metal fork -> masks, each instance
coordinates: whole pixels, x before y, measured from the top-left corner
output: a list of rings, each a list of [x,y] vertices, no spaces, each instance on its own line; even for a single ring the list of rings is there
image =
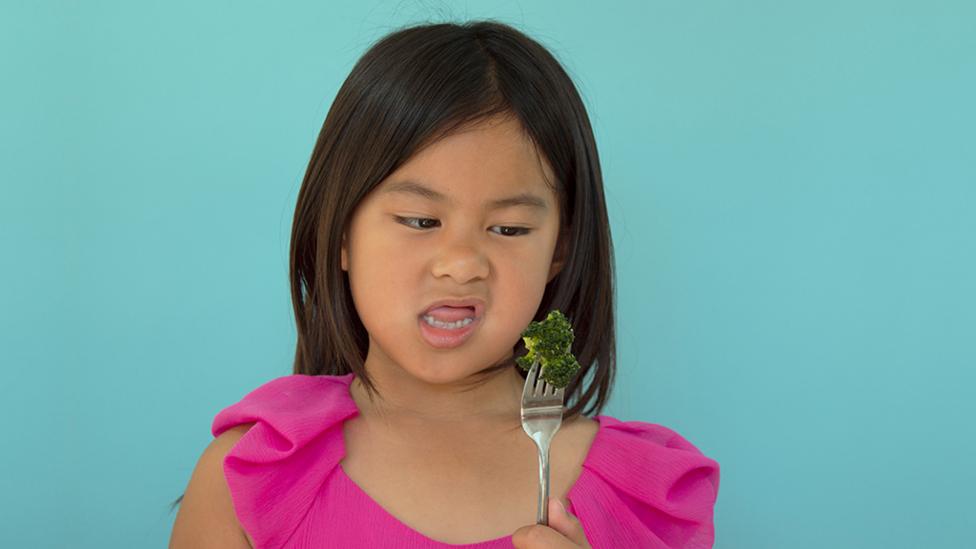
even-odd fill
[[[549,451],[552,438],[561,426],[563,415],[564,388],[557,389],[549,384],[543,379],[539,379],[540,367],[539,360],[535,360],[527,376],[523,390],[521,405],[521,422],[524,430],[537,446],[539,457],[539,492],[537,512],[537,524],[548,525],[548,504],[550,480]]]

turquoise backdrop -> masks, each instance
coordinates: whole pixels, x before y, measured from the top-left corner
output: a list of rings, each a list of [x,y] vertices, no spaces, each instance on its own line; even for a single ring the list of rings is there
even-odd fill
[[[664,1],[595,3],[574,1],[372,1],[332,2],[4,2],[0,8],[0,405],[4,420],[0,489],[0,547],[101,548],[166,547],[175,515],[167,505],[183,492],[217,412],[269,379],[291,373],[294,331],[287,280],[288,237],[296,194],[318,130],[341,82],[371,41],[405,23],[492,17],[517,26],[552,49],[575,78],[592,117],[603,165],[618,268],[619,377],[608,415],[666,425],[684,435],[723,467],[715,518],[718,548],[898,548],[974,546],[967,523],[973,516],[976,332],[976,4],[965,1]]]

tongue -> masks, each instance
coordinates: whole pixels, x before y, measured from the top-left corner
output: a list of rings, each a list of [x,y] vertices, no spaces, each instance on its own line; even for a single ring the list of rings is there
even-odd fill
[[[453,322],[467,318],[472,318],[474,315],[474,309],[471,307],[459,307],[441,306],[427,311],[426,315],[429,315],[442,322]]]

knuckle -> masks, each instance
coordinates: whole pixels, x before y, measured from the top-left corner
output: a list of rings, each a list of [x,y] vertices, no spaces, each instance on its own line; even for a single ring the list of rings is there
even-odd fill
[[[547,533],[544,528],[536,526],[530,529],[527,534],[527,540],[529,543],[534,545],[543,543],[547,537]]]
[[[529,549],[535,547],[539,547],[545,538],[545,533],[542,527],[536,526],[529,526],[518,530],[513,536],[512,540],[517,549]]]

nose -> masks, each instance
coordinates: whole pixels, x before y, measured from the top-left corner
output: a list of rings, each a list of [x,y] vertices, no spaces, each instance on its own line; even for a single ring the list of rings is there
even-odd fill
[[[451,243],[445,243],[435,257],[432,267],[432,273],[435,278],[450,277],[456,284],[465,284],[475,280],[487,278],[490,268],[488,260],[478,248],[469,242],[462,242],[456,241]]]

